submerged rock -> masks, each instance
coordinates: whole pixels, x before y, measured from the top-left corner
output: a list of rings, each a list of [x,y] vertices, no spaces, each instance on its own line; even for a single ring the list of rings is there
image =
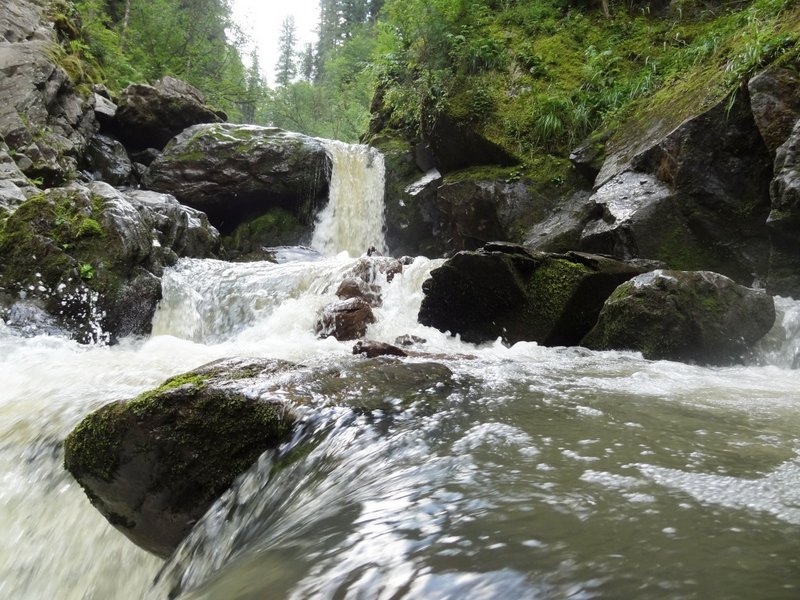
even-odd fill
[[[750,348],[769,331],[775,321],[775,310],[772,297],[763,292],[741,286],[722,275],[705,271],[694,272],[658,270],[635,277],[618,287],[604,304],[596,325],[581,343],[589,348],[600,350],[620,349],[641,351],[645,358],[656,360],[664,359],[714,365],[738,364]]]
[[[161,557],[168,557],[197,521],[220,494],[266,450],[276,448],[290,437],[296,417],[281,395],[270,393],[269,378],[296,366],[284,361],[231,359],[212,363],[189,373],[169,379],[158,389],[145,393],[132,400],[114,402],[89,415],[69,434],[64,443],[65,465],[83,488],[93,505],[118,529],[136,544]],[[236,385],[245,379],[248,385]]]
[[[361,354],[365,355],[369,358],[374,358],[380,356],[395,356],[404,357],[409,355],[405,351],[398,347],[387,343],[368,340],[358,341],[354,346],[352,350],[353,354]]]
[[[368,283],[362,279],[357,277],[346,277],[339,285],[336,291],[336,296],[343,300],[354,298],[362,299],[372,307],[380,307],[382,304],[382,299],[381,288],[374,284]]]
[[[652,268],[652,263],[623,262],[606,257],[576,253],[560,255],[528,252],[521,245],[493,243],[476,252],[460,252],[433,271],[423,286],[424,295],[419,314],[420,323],[461,336],[463,340],[476,343],[502,338],[505,342],[532,341],[547,345],[573,345],[578,343],[594,324],[604,301],[619,284]]]
[[[147,170],[143,184],[149,189],[174,195],[182,202],[207,213],[212,222],[227,235],[242,223],[264,215],[276,207],[285,210],[310,231],[315,213],[324,202],[327,196],[330,160],[322,144],[317,139],[272,127],[226,124],[204,124],[190,127],[174,138]],[[266,246],[302,242],[297,240],[259,238],[256,243]]]

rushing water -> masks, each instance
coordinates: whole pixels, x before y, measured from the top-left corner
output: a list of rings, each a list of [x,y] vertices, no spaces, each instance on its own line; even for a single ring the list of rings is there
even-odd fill
[[[112,346],[82,346],[53,337],[21,338],[0,323],[0,598],[164,598],[172,594],[186,599],[315,598],[798,598],[800,588],[800,371],[792,370],[800,340],[800,302],[778,299],[779,318],[753,366],[711,369],[663,361],[647,361],[633,353],[540,347],[531,343],[470,345],[415,323],[424,279],[439,262],[419,257],[389,284],[379,275],[384,302],[367,337],[390,342],[403,333],[421,336],[426,357],[369,361],[351,354],[352,343],[316,339],[312,332],[316,311],[334,298],[335,285],[353,269],[356,260],[343,253],[314,262],[228,264],[220,261],[182,260],[164,278],[164,299],[155,318],[153,335]],[[292,443],[280,452],[293,460],[274,470],[275,455],[266,454],[212,508],[170,560],[164,562],[141,551],[104,521],[62,466],[61,441],[82,416],[108,402],[154,387],[167,377],[227,355],[287,358],[319,371],[339,370],[343,384],[314,390],[325,407],[307,427],[304,452],[292,454]],[[375,408],[357,414],[347,407],[354,398]]]

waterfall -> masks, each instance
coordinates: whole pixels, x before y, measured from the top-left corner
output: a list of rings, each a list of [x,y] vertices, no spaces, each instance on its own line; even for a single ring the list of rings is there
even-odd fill
[[[384,233],[384,205],[383,201],[385,181],[383,155],[375,149],[365,145],[354,145],[332,140],[322,140],[332,160],[332,172],[328,203],[318,216],[311,246],[325,255],[331,256],[345,251],[351,256],[363,255],[372,245],[383,254],[385,250]]]

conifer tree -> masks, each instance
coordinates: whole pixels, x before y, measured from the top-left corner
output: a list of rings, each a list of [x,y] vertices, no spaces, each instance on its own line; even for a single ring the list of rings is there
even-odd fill
[[[275,71],[275,81],[278,86],[284,87],[290,84],[294,79],[297,73],[297,68],[295,60],[296,56],[296,28],[294,16],[289,15],[282,22],[279,40],[279,56]]]

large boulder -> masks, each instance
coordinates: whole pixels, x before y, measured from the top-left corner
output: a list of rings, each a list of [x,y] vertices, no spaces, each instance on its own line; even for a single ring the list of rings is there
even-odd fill
[[[90,141],[84,157],[84,167],[93,180],[101,180],[113,186],[122,186],[131,183],[133,166],[125,148],[120,142],[106,135],[96,134]]]
[[[800,298],[800,120],[798,120],[788,140],[777,150],[775,164],[775,175],[770,188],[772,207],[767,223],[770,235],[771,247],[769,271],[767,282],[767,289],[770,293]]]
[[[224,121],[226,117],[222,114],[205,105],[202,93],[191,85],[168,76],[159,80],[152,86],[144,84],[131,84],[121,94],[116,112],[116,126],[119,137],[130,149],[137,150],[153,147],[160,149],[164,147],[170,139],[188,127],[202,123],[216,123]]]
[[[161,297],[160,276],[165,266],[173,264],[179,256],[214,257],[219,245],[219,236],[201,212],[180,205],[173,197],[142,191],[121,192],[102,182],[95,182],[86,186],[74,184],[61,188],[52,188],[27,200],[0,227],[0,289],[6,296],[34,301],[80,341],[112,341],[127,335],[148,333],[156,306]]]
[[[692,116],[665,135],[657,136],[645,130],[628,161],[622,164],[621,152],[611,153],[598,177],[599,188],[591,200],[597,205],[598,217],[587,225],[582,235],[580,248],[585,251],[612,254],[623,258],[640,257],[662,260],[674,269],[710,269],[747,283],[767,274],[768,243],[765,223],[769,208],[769,184],[772,173],[772,160],[753,117],[746,89],[740,89],[732,106],[723,100],[701,114]]]
[[[42,3],[28,0],[18,0],[0,4],[0,99],[0,136],[15,153],[15,160],[25,175],[33,179],[40,179],[47,185],[57,185],[75,174],[78,160],[97,127],[91,101],[77,92],[65,71],[54,64],[50,57],[55,43],[53,28],[42,16]]]
[[[327,197],[330,160],[321,142],[314,138],[273,128],[249,125],[205,124],[188,128],[170,142],[162,155],[149,166],[142,183],[149,189],[175,195],[181,202],[205,212],[214,224],[225,233],[232,232],[240,223],[265,214],[272,209],[281,208],[292,214],[310,230],[315,213]],[[262,239],[261,244],[266,246],[286,244],[286,240],[271,243]]]
[[[777,150],[788,138],[796,121],[800,118],[800,75],[797,71],[780,67],[772,67],[761,72],[748,81],[748,87],[754,119],[762,138],[770,151],[773,155]]]
[[[430,277],[423,285],[424,296],[418,318],[420,323],[461,336],[463,340],[476,343],[502,338],[505,342],[532,341],[551,346],[577,344],[593,326],[605,300],[619,284],[651,268],[649,264],[627,263],[605,257],[576,253],[560,255],[528,252],[520,245],[490,243],[478,252],[460,252],[432,272]]]
[[[161,557],[169,556],[195,523],[240,474],[250,467],[264,451],[276,448],[290,437],[296,417],[281,393],[272,393],[272,377],[294,366],[286,361],[233,359],[213,363],[168,380],[160,388],[145,393],[132,400],[114,402],[89,415],[70,433],[65,442],[65,466],[82,486],[93,505],[118,529],[136,544]]]
[[[752,346],[770,330],[776,318],[773,299],[764,292],[740,286],[725,276],[707,271],[673,271],[657,270],[634,278],[618,287],[605,303],[596,324],[581,343],[587,347],[599,350],[639,350],[645,358],[656,360],[664,359],[714,365],[726,365],[740,362]]]

